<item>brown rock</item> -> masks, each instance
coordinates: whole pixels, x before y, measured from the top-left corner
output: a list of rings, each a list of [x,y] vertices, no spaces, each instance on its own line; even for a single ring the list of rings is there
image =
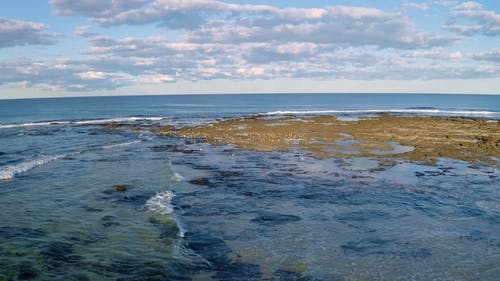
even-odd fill
[[[127,186],[123,185],[114,185],[113,188],[114,191],[123,192],[127,190],[128,188]]]
[[[209,184],[209,180],[206,178],[196,178],[198,179],[193,179],[189,181],[191,184],[200,185],[207,185]]]

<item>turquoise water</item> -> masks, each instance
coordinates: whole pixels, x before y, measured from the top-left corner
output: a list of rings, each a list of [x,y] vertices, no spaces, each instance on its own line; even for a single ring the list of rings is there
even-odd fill
[[[392,95],[215,95],[211,96],[177,96],[113,97],[0,101],[0,280],[451,280],[496,280],[500,274],[500,194],[499,165],[481,165],[441,158],[436,167],[400,160],[381,170],[370,170],[378,160],[363,158],[316,160],[300,152],[255,152],[234,150],[232,146],[213,147],[201,141],[154,136],[148,129],[163,125],[193,124],[258,113],[269,116],[333,114],[345,118],[381,112],[402,115],[433,115],[500,119],[500,96]],[[113,185],[126,185],[128,189],[122,192],[113,190]],[[131,125],[114,128],[104,126],[111,123]]]

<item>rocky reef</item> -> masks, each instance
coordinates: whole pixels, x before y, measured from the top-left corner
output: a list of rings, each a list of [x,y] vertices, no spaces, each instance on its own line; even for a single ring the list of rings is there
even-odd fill
[[[383,115],[375,117],[359,118],[353,121],[342,120],[334,116],[299,117],[286,117],[274,119],[256,117],[224,120],[203,125],[178,127],[168,126],[156,129],[155,133],[168,136],[202,139],[214,145],[234,144],[239,149],[261,151],[267,151],[299,149],[307,151],[310,155],[318,158],[349,157],[353,156],[383,158],[403,158],[432,164],[439,158],[450,158],[473,162],[496,163],[500,155],[500,123],[496,120],[430,117],[417,117]]]

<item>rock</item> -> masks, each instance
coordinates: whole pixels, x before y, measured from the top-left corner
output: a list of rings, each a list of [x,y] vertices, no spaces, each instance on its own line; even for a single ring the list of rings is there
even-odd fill
[[[283,224],[297,221],[301,220],[301,218],[297,216],[293,215],[289,215],[276,213],[264,213],[251,220],[252,222],[256,222],[263,225],[268,225],[268,226],[272,225]]]
[[[128,188],[127,186],[123,185],[114,185],[113,188],[114,191],[123,192],[127,190]]]
[[[172,243],[178,236],[180,232],[180,230],[178,226],[176,221],[174,219],[162,217],[150,217],[149,222],[159,228],[161,232],[160,237],[162,239],[164,239],[167,244],[172,244]]]
[[[196,178],[198,179],[193,179],[189,181],[191,184],[200,185],[207,185],[209,184],[209,180],[206,178]]]

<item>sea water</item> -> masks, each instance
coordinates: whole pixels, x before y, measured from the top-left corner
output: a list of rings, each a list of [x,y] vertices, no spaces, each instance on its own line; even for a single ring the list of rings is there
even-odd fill
[[[231,145],[214,147],[198,140],[159,137],[149,130],[162,125],[189,125],[257,114],[264,117],[315,115],[334,115],[345,118],[383,113],[410,116],[444,116],[500,119],[500,97],[476,95],[227,95],[112,97],[0,100],[0,280],[381,280],[496,280],[500,274],[500,194],[499,165],[481,165],[443,158],[433,167],[401,160],[381,170],[370,169],[374,160],[367,158],[331,159],[317,160],[300,151],[282,152],[257,152],[236,150]],[[114,191],[114,185],[127,185],[127,191]]]

